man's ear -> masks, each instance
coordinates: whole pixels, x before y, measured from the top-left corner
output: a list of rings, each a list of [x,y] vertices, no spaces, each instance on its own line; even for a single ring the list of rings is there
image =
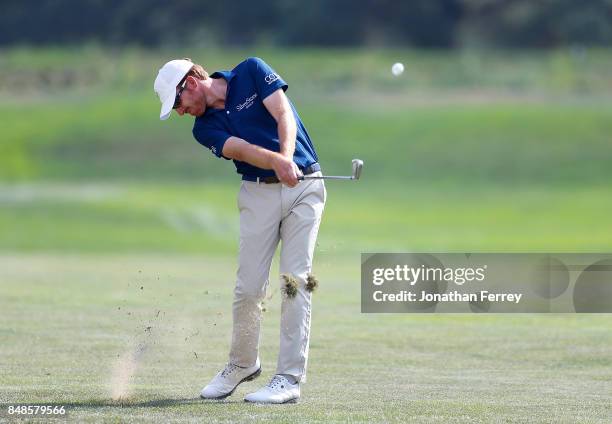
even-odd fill
[[[190,89],[192,90],[196,88],[198,84],[198,82],[194,76],[188,76],[186,80],[186,86]]]

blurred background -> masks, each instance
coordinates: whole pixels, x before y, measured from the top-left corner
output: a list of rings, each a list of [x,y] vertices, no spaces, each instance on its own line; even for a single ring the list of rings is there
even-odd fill
[[[159,105],[151,87],[159,67],[169,59],[189,57],[209,70],[230,69],[247,56],[262,56],[290,84],[289,94],[311,134],[327,174],[348,173],[352,157],[365,160],[363,180],[357,183],[328,182],[329,201],[320,239],[320,252],[351,256],[361,251],[442,250],[606,250],[612,246],[610,229],[612,134],[612,3],[607,0],[572,1],[482,0],[349,1],[237,0],[230,6],[192,1],[3,1],[0,23],[0,248],[7,251],[108,252],[197,252],[234,255],[237,247],[237,213],[234,201],[240,181],[231,164],[215,158],[191,138],[192,119],[157,120]],[[396,78],[389,69],[394,62],[402,62],[407,70]]]

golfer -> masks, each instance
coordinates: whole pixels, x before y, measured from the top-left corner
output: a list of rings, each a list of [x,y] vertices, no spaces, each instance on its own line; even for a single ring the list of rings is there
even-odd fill
[[[239,259],[233,305],[233,331],[228,363],[201,392],[201,397],[207,399],[222,399],[232,394],[238,385],[258,377],[261,372],[259,353],[261,306],[269,281],[271,262],[277,246],[281,242],[280,273],[293,275],[298,282],[296,297],[282,296],[280,331],[280,350],[275,374],[267,385],[245,397],[245,402],[280,403],[296,402],[300,396],[300,383],[305,382],[311,321],[311,294],[305,287],[307,275],[311,272],[314,248],[326,197],[326,191],[323,180],[297,181],[300,175],[322,175],[313,144],[296,110],[285,94],[288,85],[269,65],[259,58],[250,57],[230,71],[219,71],[209,75],[202,67],[188,59],[169,61],[160,70],[153,86],[162,104],[160,118],[166,120],[174,109],[179,116],[186,114],[195,117],[193,132],[195,139],[219,158],[232,159],[242,179],[238,200],[240,219]]]

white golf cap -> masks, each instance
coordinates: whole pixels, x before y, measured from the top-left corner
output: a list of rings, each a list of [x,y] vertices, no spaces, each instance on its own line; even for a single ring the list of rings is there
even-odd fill
[[[162,104],[161,108],[160,117],[161,120],[166,120],[170,116],[174,103],[176,95],[176,87],[190,70],[194,64],[188,60],[180,59],[182,60],[172,60],[166,63],[159,71],[154,83],[154,89]]]

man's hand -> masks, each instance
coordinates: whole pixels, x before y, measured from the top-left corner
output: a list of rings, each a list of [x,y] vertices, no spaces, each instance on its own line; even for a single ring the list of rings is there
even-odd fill
[[[278,154],[273,162],[273,168],[279,180],[283,183],[290,187],[295,187],[299,181],[297,179],[301,172],[295,163],[290,159],[282,155]]]
[[[237,137],[231,137],[226,140],[222,152],[224,157],[248,163],[254,166],[264,169],[270,169],[274,170],[278,179],[283,183],[290,187],[295,187],[298,182],[297,177],[301,175],[301,172],[293,160],[279,153],[268,150],[256,145],[253,145],[244,140]]]

